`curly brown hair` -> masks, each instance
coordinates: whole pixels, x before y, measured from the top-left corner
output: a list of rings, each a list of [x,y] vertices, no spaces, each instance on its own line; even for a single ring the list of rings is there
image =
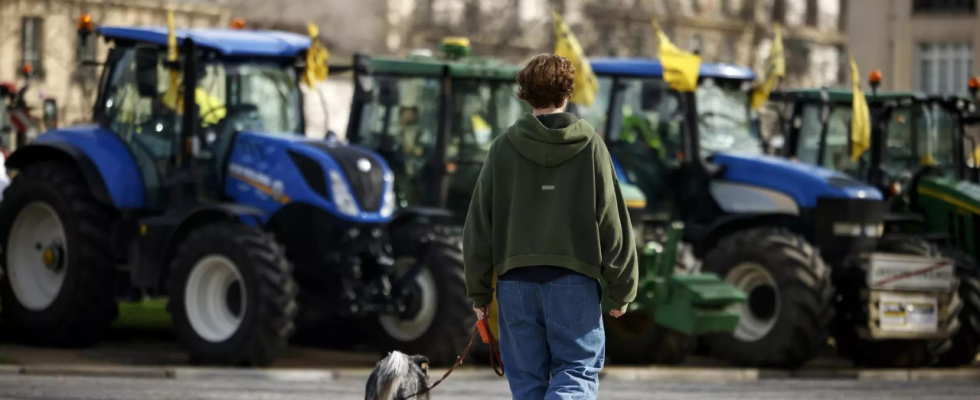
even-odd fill
[[[516,79],[519,86],[517,94],[518,98],[525,101],[535,108],[561,107],[566,99],[571,95],[574,90],[575,69],[570,61],[562,57],[552,54],[543,54],[533,57],[518,74]]]

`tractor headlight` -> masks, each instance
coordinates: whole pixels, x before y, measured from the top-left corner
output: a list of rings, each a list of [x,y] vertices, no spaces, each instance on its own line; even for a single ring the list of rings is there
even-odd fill
[[[382,218],[386,218],[390,216],[394,212],[395,206],[395,200],[394,185],[391,181],[390,175],[386,175],[385,180],[387,184],[387,187],[383,196],[382,205],[380,210],[380,214]]]
[[[334,203],[340,213],[351,216],[358,216],[359,210],[354,198],[345,181],[341,174],[334,170],[329,171],[331,191]]]
[[[833,233],[837,236],[848,236],[859,237],[863,236],[870,237],[880,237],[883,232],[883,224],[866,224],[843,222],[833,223]]]

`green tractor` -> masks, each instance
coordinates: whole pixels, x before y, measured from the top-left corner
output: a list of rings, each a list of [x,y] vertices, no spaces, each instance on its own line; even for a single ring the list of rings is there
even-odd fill
[[[852,140],[850,131],[852,91],[837,89],[805,89],[774,93],[773,104],[780,115],[780,132],[786,144],[780,153],[798,162],[817,165],[846,173],[879,188],[886,198],[885,231],[887,235],[924,239],[938,247],[943,256],[954,261],[962,309],[959,315],[959,330],[952,335],[952,347],[938,359],[938,365],[953,366],[972,363],[980,349],[980,274],[975,261],[980,250],[980,186],[967,180],[972,170],[966,165],[965,148],[970,140],[963,135],[968,115],[975,112],[975,104],[968,99],[950,96],[927,96],[910,92],[873,92],[867,96],[872,124],[871,148],[856,160],[851,159]],[[920,246],[919,253],[933,250]],[[840,348],[844,352],[861,350]]]
[[[450,39],[443,43],[441,56],[415,55],[403,59],[354,57],[355,92],[347,135],[350,142],[374,150],[384,157],[395,173],[395,194],[399,209],[412,210],[424,220],[417,225],[429,224],[438,235],[461,238],[463,223],[478,176],[493,140],[500,135],[523,113],[530,111],[529,106],[515,97],[517,67],[495,60],[470,57],[466,39]],[[702,276],[673,276],[673,269],[661,266],[674,264],[672,253],[655,243],[648,246],[638,232],[637,241],[643,255],[643,270],[647,271],[641,283],[641,294],[636,303],[644,307],[655,304],[664,311],[654,319],[681,332],[695,332],[707,325],[721,331],[734,329],[737,315],[724,309],[727,304],[744,299],[743,294],[714,278]],[[607,352],[614,362],[642,361],[679,363],[691,349],[689,337],[679,334],[662,334],[655,337],[641,338],[644,342],[658,344],[650,347],[624,347],[610,334]],[[623,193],[635,221],[639,222],[647,200],[637,188],[624,184]],[[683,229],[678,226],[663,231],[664,240],[678,236]]]

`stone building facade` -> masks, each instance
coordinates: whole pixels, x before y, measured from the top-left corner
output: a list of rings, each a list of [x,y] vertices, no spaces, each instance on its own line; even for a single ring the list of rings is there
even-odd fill
[[[551,8],[561,12],[590,56],[655,57],[657,49],[650,22],[655,16],[677,45],[690,49],[697,49],[707,62],[724,62],[750,66],[760,70],[771,45],[772,22],[783,24],[788,74],[785,86],[831,86],[843,82],[847,75],[841,67],[846,66],[844,20],[848,0],[388,0],[386,46],[390,52],[403,52],[416,47],[434,47],[442,37],[453,35],[467,36],[472,40],[475,54],[492,55],[518,61],[539,52],[549,51],[554,43],[550,14]]]
[[[181,27],[229,26],[230,14],[226,7],[217,3],[200,1],[194,2],[134,0],[0,0],[0,81],[13,82],[19,87],[29,82],[30,88],[26,99],[29,105],[39,110],[44,98],[57,99],[61,122],[67,124],[86,121],[90,117],[98,83],[100,67],[83,65],[80,61],[101,61],[107,53],[108,45],[92,35],[85,42],[77,38],[77,18],[87,12],[96,25],[166,25],[166,9],[175,9],[175,24]],[[34,71],[29,81],[20,71],[25,63],[31,64]]]
[[[966,94],[969,77],[977,73],[975,61],[980,55],[980,11],[975,0],[852,0],[847,22],[847,28],[850,35],[848,41],[862,70],[880,69],[884,76],[882,88],[888,90],[914,90],[932,94]]]

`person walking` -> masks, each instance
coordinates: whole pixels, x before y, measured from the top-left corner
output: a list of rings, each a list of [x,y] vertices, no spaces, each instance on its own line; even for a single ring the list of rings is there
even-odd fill
[[[603,280],[608,298],[615,308],[609,314],[620,318],[636,295],[638,275],[637,258],[629,216],[607,148],[592,126],[564,110],[574,89],[575,69],[567,59],[547,53],[532,58],[517,76],[518,97],[531,105],[533,112],[522,116],[507,132],[494,140],[477,182],[464,227],[464,260],[467,291],[478,317],[486,315],[493,298],[493,272],[498,276],[496,289],[501,356],[514,400],[567,400],[596,399],[598,388],[598,374],[604,364],[605,348],[601,301]]]

